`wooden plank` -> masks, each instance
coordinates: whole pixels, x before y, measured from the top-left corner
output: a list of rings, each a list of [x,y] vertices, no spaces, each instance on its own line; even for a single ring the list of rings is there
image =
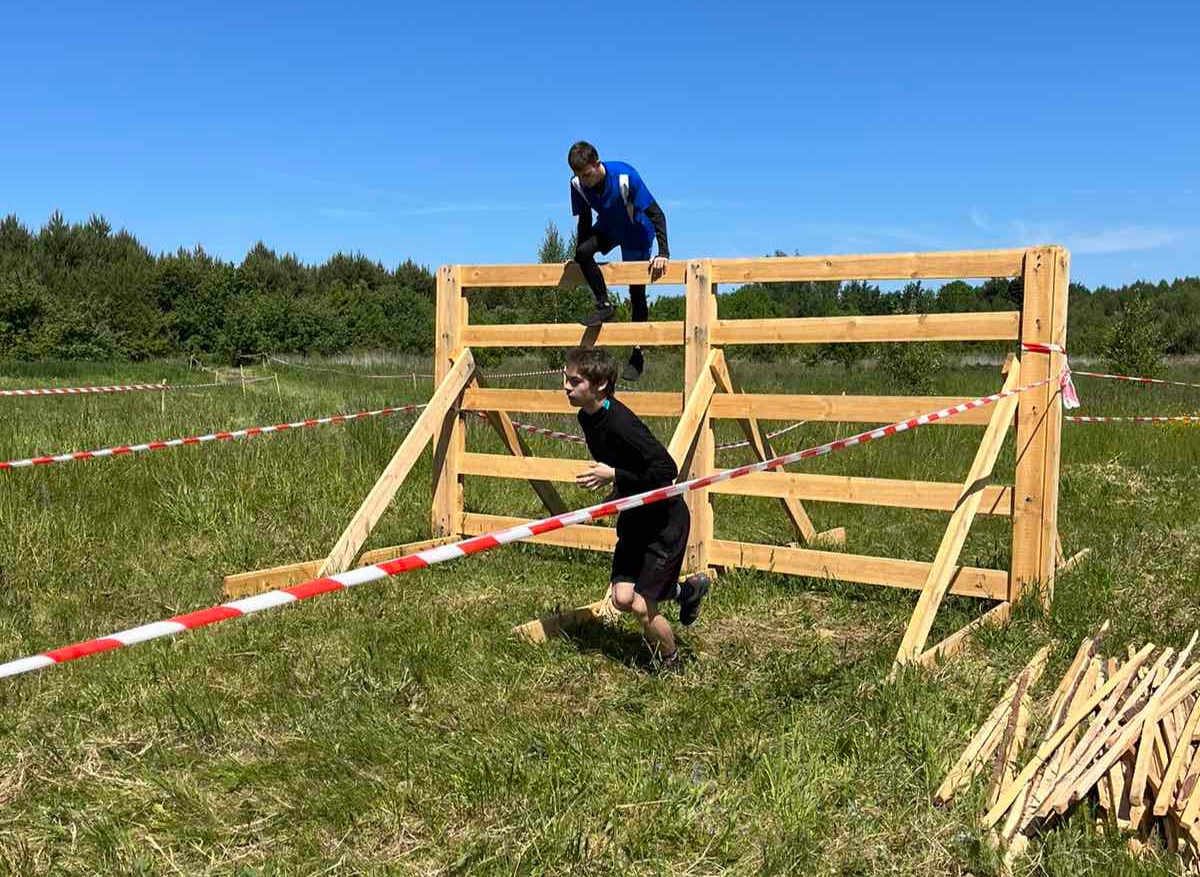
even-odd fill
[[[465,391],[462,408],[466,410],[479,411],[490,410],[529,413],[550,413],[575,414],[576,410],[570,404],[562,390],[543,390],[496,388],[469,388]],[[641,392],[619,393],[619,399],[640,417],[656,416],[665,417],[679,417],[683,409],[683,394],[679,392]]]
[[[545,287],[586,285],[586,281],[575,262],[562,263],[462,265],[462,287]],[[681,285],[685,283],[686,262],[681,260],[668,261],[667,270],[660,277],[652,278],[650,272],[651,263],[646,261],[630,262],[598,263],[606,281],[609,285],[647,284],[662,285]]]
[[[913,662],[930,668],[938,660],[947,658],[955,654],[965,646],[971,634],[985,626],[1000,626],[1008,622],[1011,612],[1012,603],[1002,602],[915,658]]]
[[[993,709],[972,738],[933,796],[936,802],[944,803],[949,801],[957,789],[962,787],[975,773],[970,766],[988,758],[991,751],[984,746],[995,730],[1005,722],[1011,709],[1011,702],[1024,678],[1030,688],[1035,685],[1045,667],[1050,647],[1044,645],[1014,678]]]
[[[870,424],[885,424],[933,412],[967,401],[967,397],[886,397],[866,396],[715,393],[711,403],[708,416],[725,419],[755,419],[833,421]],[[527,413],[575,413],[561,390],[544,390],[497,388],[467,388],[462,407],[466,410],[498,410]],[[655,416],[676,417],[682,415],[684,400],[683,393],[638,391],[618,394],[621,401],[641,417]],[[943,421],[934,424],[986,426],[990,419],[990,406],[970,410]]]
[[[531,643],[538,644],[545,642],[548,638],[561,635],[584,624],[597,622],[610,623],[619,616],[608,595],[601,600],[570,610],[550,613],[532,621],[514,627],[511,632],[515,635]]]
[[[771,471],[744,475],[736,479],[713,485],[710,489],[713,493],[744,496],[785,497],[804,500],[942,511],[954,511],[961,497],[964,485],[951,482],[932,482],[879,478]],[[1011,514],[1012,487],[1003,485],[988,485],[981,488],[980,514],[1005,516]]]
[[[859,423],[885,424],[933,412],[968,401],[966,397],[874,396],[763,394],[731,394],[717,393],[713,399],[709,415],[716,418],[737,419],[751,417],[761,419],[788,420],[836,421]],[[937,424],[964,425],[986,425],[991,417],[988,407],[969,410]]]
[[[1128,661],[1116,674],[1110,675],[1104,686],[1097,690],[1078,708],[1074,708],[1055,733],[1047,737],[1016,778],[1002,789],[993,807],[981,818],[980,825],[985,829],[991,828],[1007,811],[1021,790],[1048,759],[1093,709],[1113,691],[1127,681],[1138,669],[1155,648],[1152,644],[1147,644]]]
[[[713,485],[709,490],[719,494],[776,498],[780,497],[854,504],[945,511],[954,511],[963,490],[963,485],[949,482],[930,482],[778,472],[749,473],[734,480]],[[570,483],[591,464],[588,460],[545,457],[513,457],[496,454],[465,452],[459,469],[463,475],[518,479],[542,478],[549,481]],[[989,485],[982,489],[980,514],[1007,515],[1011,506],[1011,487]]]
[[[464,345],[478,348],[505,347],[520,347],[631,346],[682,346],[684,342],[684,323],[679,321],[636,323],[606,323],[598,327],[586,327],[572,323],[550,324],[501,324],[485,325],[479,324],[463,327],[463,341]]]
[[[717,316],[716,287],[712,280],[712,269],[710,260],[697,260],[688,263],[686,283],[684,390],[688,401],[701,396],[704,401],[699,421],[696,425],[696,437],[690,460],[680,470],[680,478],[685,480],[710,474],[715,469],[715,447],[711,425],[711,401],[715,384],[712,370],[715,364],[711,347],[713,323]],[[684,498],[690,513],[690,526],[684,569],[690,572],[706,570],[710,562],[708,556],[714,528],[714,519],[710,493],[707,489],[688,491]]]
[[[814,344],[925,341],[966,341],[1015,340],[1019,338],[1020,311],[870,316],[845,316],[812,318],[717,320],[713,329],[713,339],[715,344]]]
[[[524,542],[607,552],[611,552],[617,543],[615,527],[588,525],[572,525],[565,528],[527,538]],[[461,517],[460,530],[465,535],[480,535],[515,526],[531,523],[532,519],[476,513],[464,513]]]
[[[1190,760],[1190,744],[1200,717],[1200,698],[1197,697],[1179,734],[1153,807],[1154,816],[1165,816],[1175,798],[1175,790],[1183,768]]]
[[[774,572],[908,589],[921,589],[932,565],[926,562],[840,553],[801,548],[793,548],[717,539],[713,539],[710,546],[710,563],[717,566],[760,569]],[[961,566],[953,578],[950,592],[956,595],[1002,600],[1007,590],[1007,575],[1005,571]]]
[[[1018,397],[1006,397],[994,405],[993,417],[987,428],[963,485],[963,500],[952,514],[925,585],[896,656],[896,665],[912,661],[923,651],[935,617],[957,566],[957,561],[982,498],[978,487],[990,477],[1012,420]],[[1006,391],[1020,385],[1020,366],[1014,362],[1003,385]]]
[[[1053,382],[1022,394],[1018,408],[1012,562],[1012,600],[1017,599],[1024,587],[1042,587],[1044,596],[1049,597],[1055,570],[1053,535],[1056,531],[1058,448],[1061,426],[1061,398],[1058,386]],[[1023,342],[1047,344],[1066,344],[1065,306],[1066,251],[1056,247],[1038,247],[1027,252],[1024,270],[1024,293],[1021,338]],[[1030,382],[1047,378],[1061,370],[1063,359],[1059,354],[1024,353],[1022,357],[1025,380]],[[1060,267],[1063,273],[1063,281],[1057,277]]]
[[[668,446],[668,452],[675,462],[680,473],[687,473],[692,460],[692,451],[696,445],[701,425],[707,422],[707,410],[716,386],[713,369],[720,355],[720,351],[710,351],[706,359],[701,363],[700,372],[691,389],[685,394],[686,400],[684,408]]]
[[[238,598],[303,583],[317,576],[325,559],[316,559],[271,568],[228,575],[223,578],[222,594],[230,598]],[[407,554],[453,542],[453,537],[440,537],[372,550],[364,553],[354,566],[367,566]]]
[[[433,536],[454,535],[454,526],[463,509],[464,493],[458,465],[466,446],[466,429],[456,411],[447,408],[435,438],[432,465],[431,531]],[[464,325],[469,322],[467,301],[462,295],[460,266],[442,266],[437,276],[436,324],[434,366],[435,386],[441,386],[453,362],[457,360],[463,347],[461,338]]]
[[[319,574],[325,576],[348,569],[353,560],[415,463],[447,417],[454,417],[453,406],[474,372],[475,364],[471,351],[464,349],[418,418],[343,532],[322,567]],[[438,533],[434,535],[451,535],[448,533]]]
[[[843,280],[966,279],[1019,276],[1021,272],[1024,249],[999,250],[794,257],[778,257],[712,260],[714,282],[745,283],[755,281],[769,282]]]

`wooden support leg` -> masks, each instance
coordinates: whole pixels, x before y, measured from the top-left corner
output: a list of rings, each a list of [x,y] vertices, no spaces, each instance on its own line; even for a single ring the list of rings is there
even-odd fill
[[[1018,398],[1012,395],[997,402],[964,485],[959,504],[953,513],[926,582],[895,659],[896,666],[915,660],[924,648],[937,611],[955,575],[958,558],[982,498],[983,488],[992,471],[1015,412]],[[1021,368],[1014,362],[1005,381],[1005,390],[1019,386]]]
[[[447,417],[457,418],[455,408],[476,367],[471,352],[468,348],[460,354],[386,468],[344,531],[320,570],[319,575],[325,576],[348,569],[358,552],[424,449]]]
[[[780,501],[796,532],[798,541],[803,544],[811,544],[817,542],[845,544],[845,529],[840,527],[819,534],[801,502],[791,497],[781,497]],[[773,458],[775,453],[768,438],[761,432],[756,419],[751,417],[737,421],[751,448],[760,462]],[[736,392],[726,361],[722,355],[718,361],[714,372],[719,388],[726,393]],[[779,471],[787,471],[784,467]]]
[[[487,411],[486,416],[489,423],[499,436],[510,454],[517,457],[530,457],[529,449],[524,440],[514,427],[506,411]],[[530,484],[539,497],[544,507],[553,515],[563,514],[568,510],[556,489],[551,482],[542,480],[529,480]],[[477,374],[474,381],[481,387],[486,386]]]

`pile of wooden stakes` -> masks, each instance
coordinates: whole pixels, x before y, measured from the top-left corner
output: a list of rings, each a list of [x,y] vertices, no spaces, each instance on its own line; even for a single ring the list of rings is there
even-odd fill
[[[1194,871],[1200,873],[1200,698],[1200,663],[1188,664],[1199,633],[1178,653],[1168,646],[1152,661],[1156,646],[1148,644],[1136,651],[1131,645],[1125,660],[1102,657],[1098,647],[1109,625],[1107,621],[1095,636],[1084,639],[1071,665],[1049,699],[1040,743],[1018,772],[1019,757],[1035,717],[1031,693],[1046,664],[1050,646],[1042,648],[1014,680],[934,794],[934,802],[945,803],[979,773],[990,770],[986,812],[980,823],[1004,849],[1007,864],[1026,848],[1030,836],[1052,828],[1083,800],[1091,800],[1100,821],[1133,832],[1129,847],[1138,852],[1156,834],[1167,851],[1180,853]]]

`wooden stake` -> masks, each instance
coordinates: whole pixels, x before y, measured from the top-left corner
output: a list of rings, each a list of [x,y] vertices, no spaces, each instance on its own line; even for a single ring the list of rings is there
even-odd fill
[[[990,476],[1015,412],[1018,397],[1012,395],[997,403],[964,484],[959,507],[953,512],[927,580],[896,656],[893,669],[914,660],[924,648],[935,616],[950,585],[959,555],[981,500],[983,484]],[[1008,391],[1020,385],[1021,370],[1018,363],[1013,363],[1003,387]]]

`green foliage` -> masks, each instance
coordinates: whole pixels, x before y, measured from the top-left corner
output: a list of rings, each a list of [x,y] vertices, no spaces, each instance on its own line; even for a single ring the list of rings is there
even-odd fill
[[[1144,296],[1137,296],[1127,301],[1106,336],[1103,351],[1105,365],[1111,370],[1122,374],[1153,377],[1161,372],[1164,366],[1163,358],[1164,348],[1162,327],[1153,319],[1151,300]]]
[[[428,353],[432,347],[436,283],[429,269],[410,260],[390,269],[360,253],[339,253],[312,267],[259,241],[239,263],[226,262],[198,248],[154,255],[126,230],[115,231],[101,215],[71,224],[57,211],[34,233],[11,214],[0,221],[0,361],[103,358],[134,361],[169,355],[205,354],[233,361],[241,354],[260,352],[335,354],[357,349],[386,349],[408,353]],[[935,291],[916,284],[896,293],[867,282],[754,283],[724,288],[718,297],[721,317],[762,319],[903,313],[977,312],[1019,309],[1023,298],[1021,279],[996,278],[977,285],[952,280]],[[1172,355],[1200,352],[1200,277],[1091,290],[1076,283],[1070,287],[1069,341],[1073,352],[1105,355],[1131,366],[1132,339],[1144,333],[1157,344],[1136,346]],[[593,298],[584,283],[568,288],[472,289],[472,321],[483,323],[571,323],[589,313]],[[737,352],[764,362],[795,354],[810,363],[833,359],[848,369],[876,354],[906,382],[938,362],[939,355],[928,349],[907,350],[842,344],[801,347],[762,346]],[[549,221],[535,254],[542,263],[566,263],[574,256],[575,240]],[[685,300],[680,294],[658,295],[649,305],[652,320],[683,320]],[[1004,344],[955,345],[955,352],[999,352]],[[561,360],[560,350],[539,348],[537,357],[556,366]],[[1129,318],[1127,304],[1137,297],[1146,300],[1140,319]],[[629,319],[623,289],[612,291],[619,304],[618,319]],[[479,356],[497,360],[518,351],[499,350]],[[1131,319],[1135,334],[1114,328]]]
[[[945,366],[945,356],[941,345],[930,342],[879,344],[879,363],[881,368],[901,387],[907,392],[929,394],[937,378]],[[894,299],[895,314],[920,314],[929,313],[935,305],[935,298],[919,281],[908,283]]]

